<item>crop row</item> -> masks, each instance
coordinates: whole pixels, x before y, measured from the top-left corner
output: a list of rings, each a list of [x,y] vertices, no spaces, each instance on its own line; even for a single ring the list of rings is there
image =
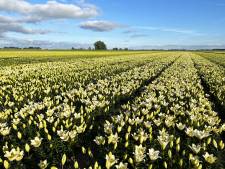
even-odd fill
[[[10,80],[6,79],[1,85],[3,86],[2,95],[6,99],[1,102],[3,108],[0,119],[0,127],[1,141],[0,145],[4,148],[0,152],[0,156],[5,167],[12,166],[23,168],[28,168],[30,165],[43,168],[54,165],[59,167],[67,161],[66,165],[71,166],[71,163],[77,164],[79,149],[85,150],[82,137],[88,130],[92,130],[95,117],[107,114],[114,106],[116,102],[124,98],[128,97],[147,80],[152,77],[157,76],[160,72],[171,64],[179,55],[175,56],[164,56],[156,58],[150,62],[145,59],[139,63],[147,62],[144,65],[135,67],[136,63],[119,64],[118,66],[101,68],[95,67],[95,72],[90,72],[90,76],[86,74],[92,69],[81,71],[77,74],[67,75],[73,72],[72,68],[67,65],[58,66],[52,70],[42,69],[40,73],[34,66],[34,73],[30,73],[22,75],[22,80],[19,80],[19,84],[16,82],[19,78],[19,73],[15,74],[18,76],[10,76]],[[37,77],[39,73],[43,80],[36,83]],[[41,99],[35,102],[33,96],[41,96]],[[97,74],[95,81],[87,80],[93,77],[95,73]],[[72,83],[72,90],[67,86],[63,87],[63,85]],[[14,96],[23,96],[21,100]],[[101,71],[106,71],[104,76],[97,76],[105,73]],[[32,82],[29,87],[29,78]],[[63,78],[69,76],[65,80],[59,78]],[[83,83],[85,80],[91,83]],[[13,71],[8,75],[13,75]],[[30,104],[25,104],[27,100]],[[38,92],[31,93],[33,90]],[[62,156],[64,162],[61,162]],[[52,92],[53,89],[58,91]],[[47,70],[46,74],[43,70]],[[27,81],[27,85],[23,85]],[[141,56],[140,60],[144,59]],[[18,92],[22,93],[16,94]]]
[[[80,86],[84,86],[91,82],[119,73],[126,71],[136,66],[143,66],[145,63],[153,60],[155,56],[149,57],[140,57],[139,61],[132,61],[133,57],[130,62],[127,58],[120,61],[111,60],[108,58],[104,61],[99,62],[99,60],[97,59],[89,63],[85,62],[65,63],[61,62],[57,63],[45,63],[26,65],[22,65],[14,67],[4,67],[0,74],[2,74],[0,84],[2,87],[0,90],[0,109],[9,109],[13,107],[19,110],[24,105],[28,103],[36,102],[41,101],[46,97],[52,97],[52,95],[58,95],[63,92],[68,91]]]
[[[121,111],[105,121],[102,125],[99,123],[98,132],[92,143],[99,146],[92,151],[97,151],[95,161],[93,168],[101,166],[103,168],[152,168],[156,169],[169,168],[223,168],[224,155],[224,143],[221,138],[221,134],[225,129],[225,124],[222,123],[216,112],[212,110],[211,104],[206,97],[199,77],[190,56],[184,55],[178,60],[159,77],[148,86],[142,94],[133,101],[123,105]]]
[[[224,58],[225,54],[223,53],[219,53],[211,52],[209,53],[200,53],[201,56],[209,60],[222,66],[225,67],[225,56]]]
[[[202,57],[195,55],[195,57],[193,57],[193,59],[195,63],[200,75],[204,81],[209,87],[210,92],[214,95],[223,109],[225,109],[225,71],[224,67],[214,63]],[[219,111],[223,111],[225,110],[221,110]]]

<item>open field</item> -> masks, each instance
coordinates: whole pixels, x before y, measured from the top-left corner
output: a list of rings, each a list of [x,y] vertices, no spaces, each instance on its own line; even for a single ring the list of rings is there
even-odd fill
[[[225,169],[225,153],[224,149],[225,137],[225,54],[216,52],[199,52],[125,51],[121,52],[67,51],[0,51],[0,168],[19,168],[23,169],[40,168],[62,168],[66,169],[75,168],[113,168],[124,169],[128,168],[173,169]]]

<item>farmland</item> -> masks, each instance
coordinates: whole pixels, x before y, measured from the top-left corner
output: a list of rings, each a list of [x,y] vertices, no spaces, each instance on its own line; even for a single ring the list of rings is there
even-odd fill
[[[0,51],[0,168],[20,168],[24,169],[37,168],[43,169],[48,168],[54,169],[59,168],[91,168],[95,169],[106,168],[124,169],[128,168],[171,169],[225,169],[225,163],[225,63],[225,54],[221,52],[202,52],[122,51],[118,52],[70,51]]]

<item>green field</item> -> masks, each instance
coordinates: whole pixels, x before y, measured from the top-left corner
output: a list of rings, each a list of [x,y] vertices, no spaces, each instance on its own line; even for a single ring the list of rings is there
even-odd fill
[[[97,52],[93,51],[5,51],[1,50],[0,56],[0,168],[19,168],[23,169],[38,168],[62,168],[66,169],[75,168],[91,168],[95,169],[106,168],[124,169],[128,168],[171,169],[225,169],[225,153],[224,149],[225,133],[225,53],[216,52],[132,51],[101,51]]]

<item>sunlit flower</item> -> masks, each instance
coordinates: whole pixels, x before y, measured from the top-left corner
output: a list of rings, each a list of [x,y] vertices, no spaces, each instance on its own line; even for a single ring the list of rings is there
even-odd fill
[[[9,127],[4,127],[0,128],[0,134],[4,136],[11,134],[10,133],[11,128]]]
[[[117,133],[115,134],[110,134],[110,136],[108,136],[108,144],[112,143],[115,144],[118,142],[119,138]]]
[[[111,134],[112,132],[113,125],[108,121],[106,121],[106,123],[104,125],[104,132],[108,134]]]
[[[20,149],[18,146],[16,149],[14,148],[10,151],[6,151],[4,157],[8,158],[10,161],[14,161],[14,160],[18,161],[22,160],[22,159],[24,155],[24,151],[20,151]]]
[[[36,137],[32,140],[31,141],[31,145],[32,145],[37,148],[38,147],[41,145],[42,139],[43,138]]]
[[[179,130],[183,130],[185,127],[185,125],[181,123],[176,123],[176,125]]]
[[[217,159],[213,154],[209,154],[207,151],[203,156],[206,161],[211,164],[215,163],[215,162]]]
[[[108,169],[113,166],[113,165],[117,163],[118,159],[116,159],[114,155],[110,152],[108,152],[110,153],[106,155],[106,168]]]
[[[48,165],[47,160],[41,161],[43,160],[41,160],[38,165],[40,168],[41,169],[46,169]]]
[[[98,145],[104,145],[105,143],[105,138],[102,136],[96,136],[94,140],[94,142]]]
[[[164,130],[159,131],[160,134],[157,138],[157,139],[161,146],[163,150],[165,149],[170,140],[170,137],[167,132],[163,129]]]
[[[116,164],[116,168],[119,169],[127,169],[128,168],[128,164],[126,163],[122,163],[121,161],[117,166]]]
[[[186,133],[189,137],[193,137],[194,135],[194,131],[192,127],[188,127],[185,132],[186,132]]]
[[[193,144],[190,146],[189,144],[189,146],[194,153],[198,154],[200,151],[202,147],[200,146],[202,145],[197,145]]]
[[[194,136],[200,139],[200,140],[209,136],[210,135],[209,132],[205,131],[200,131],[196,129],[192,132],[194,132]]]
[[[145,150],[147,149],[140,144],[138,147],[136,144],[135,148],[134,157],[136,162],[139,163],[143,161],[145,157]]]
[[[159,158],[160,158],[159,154],[160,152],[155,150],[152,148],[150,149],[149,150],[148,155],[150,159],[150,160],[154,161],[158,159]]]
[[[70,137],[69,134],[69,132],[67,131],[65,131],[61,129],[62,130],[58,130],[57,133],[62,140],[64,141],[68,141]]]

